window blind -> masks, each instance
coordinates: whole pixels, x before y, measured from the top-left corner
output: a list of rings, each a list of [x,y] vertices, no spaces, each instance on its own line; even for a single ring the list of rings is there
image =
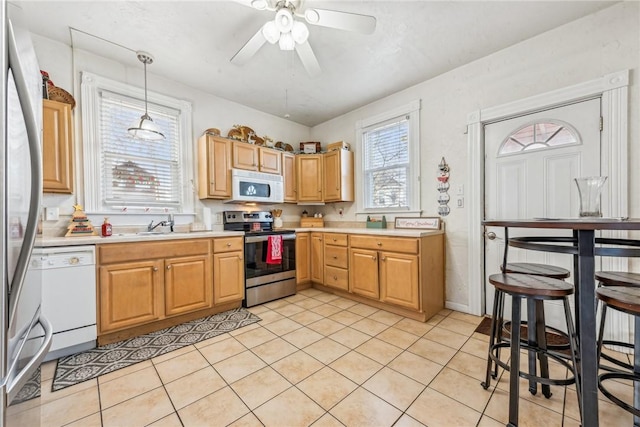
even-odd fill
[[[132,138],[127,131],[131,124],[144,113],[144,102],[102,89],[99,93],[100,160],[103,204],[113,206],[168,207],[179,206],[181,198],[182,171],[180,165],[179,111],[170,108],[151,104],[147,105],[149,114],[165,135],[165,139],[160,141],[146,141]]]
[[[371,126],[363,131],[363,145],[365,192],[365,208],[405,208],[409,206],[410,183],[408,178],[410,174],[409,141],[409,116],[403,116],[383,123]]]

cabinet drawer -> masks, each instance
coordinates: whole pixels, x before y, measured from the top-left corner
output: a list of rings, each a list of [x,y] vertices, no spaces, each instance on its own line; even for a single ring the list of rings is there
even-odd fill
[[[348,270],[329,266],[325,266],[325,280],[324,285],[329,286],[345,290],[348,290]]]
[[[383,237],[359,235],[352,235],[350,238],[351,247],[376,250],[381,250],[397,252],[410,253],[414,254],[418,253],[418,239],[412,238]]]
[[[348,253],[346,247],[334,246],[325,243],[324,253],[325,259],[325,265],[337,267],[342,268],[348,268]]]
[[[331,245],[342,246],[346,247],[348,243],[348,235],[346,234],[330,233],[326,233],[325,232],[324,237],[326,243]]]
[[[176,240],[157,242],[127,243],[122,243],[98,245],[98,263],[103,264],[116,263],[152,259],[207,254],[210,252],[210,243],[208,239],[194,239],[190,240]]]
[[[244,239],[241,237],[231,237],[229,238],[218,238],[214,239],[213,248],[214,253],[226,252],[233,251],[242,251],[243,247]]]

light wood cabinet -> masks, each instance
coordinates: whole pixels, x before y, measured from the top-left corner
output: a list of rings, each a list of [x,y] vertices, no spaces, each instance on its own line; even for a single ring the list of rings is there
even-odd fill
[[[243,237],[236,236],[228,238],[177,240],[166,240],[153,242],[98,244],[98,344],[103,345],[230,309],[239,307],[244,297],[244,284]]]
[[[323,270],[324,264],[324,256],[323,233],[311,233],[310,257],[311,261],[311,280],[316,283],[324,284],[324,274]]]
[[[164,318],[163,283],[163,260],[150,260],[149,261],[127,262],[99,267],[99,317],[98,321],[99,333],[103,333],[135,326]]]
[[[46,99],[43,102],[43,140],[42,144],[43,182],[43,193],[73,193],[73,137],[71,105]]]
[[[245,288],[243,249],[243,237],[235,237],[234,238],[214,239],[214,245],[213,266],[214,274],[213,280],[214,296],[214,304],[219,304],[237,301],[242,301],[244,298],[244,286]]]
[[[345,150],[335,150],[323,154],[323,172],[324,176],[323,185],[323,196],[325,202],[331,202],[354,201],[354,157],[353,152]]]
[[[322,186],[323,180],[322,154],[302,154],[296,156],[297,182],[297,188],[298,202],[323,202]]]
[[[171,316],[200,309],[209,308],[213,306],[213,297],[211,263],[210,254],[196,256],[173,258],[164,260],[165,276],[164,288],[165,294],[165,316]]]
[[[379,280],[378,257],[377,251],[362,249],[352,248],[349,253],[350,269],[349,268],[350,291],[356,294],[375,299],[379,299]]]
[[[231,140],[211,135],[205,134],[200,137],[198,141],[198,193],[200,199],[225,199],[231,197]]]
[[[417,255],[404,254],[388,252],[379,252],[379,271],[380,299],[381,301],[407,307],[415,310],[419,309],[419,259]]]
[[[332,233],[325,233],[323,237],[324,239],[324,285],[347,291],[349,290],[348,251],[348,238],[346,234]]]
[[[296,157],[294,154],[287,152],[282,152],[282,164],[284,191],[284,203],[297,203],[297,192],[296,161]]]
[[[233,168],[277,174],[281,174],[281,152],[279,151],[238,141],[233,142],[232,164]]]
[[[301,233],[296,233],[296,284],[298,285],[305,284],[311,281],[310,258],[310,233],[303,232]]]

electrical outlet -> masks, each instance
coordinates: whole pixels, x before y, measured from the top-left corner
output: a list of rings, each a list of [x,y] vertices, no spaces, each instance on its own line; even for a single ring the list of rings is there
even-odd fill
[[[218,225],[222,224],[223,220],[222,213],[216,213],[214,222],[217,226]]]
[[[456,194],[459,195],[463,195],[464,193],[464,186],[465,185],[461,184],[457,186],[457,189]]]
[[[55,207],[49,207],[45,208],[45,215],[46,221],[55,221],[59,219],[59,208]]]
[[[463,208],[464,206],[464,198],[460,197],[458,197],[457,200],[457,208]]]

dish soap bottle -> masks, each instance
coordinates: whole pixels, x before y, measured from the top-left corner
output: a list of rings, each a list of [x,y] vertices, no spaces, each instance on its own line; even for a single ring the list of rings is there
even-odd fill
[[[112,226],[108,221],[108,217],[105,217],[104,222],[102,225],[102,235],[103,237],[107,237],[112,235]]]

